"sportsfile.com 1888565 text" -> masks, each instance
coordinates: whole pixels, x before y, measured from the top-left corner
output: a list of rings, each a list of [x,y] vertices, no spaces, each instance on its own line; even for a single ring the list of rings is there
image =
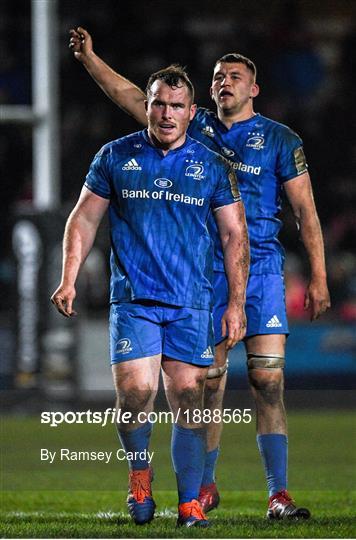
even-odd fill
[[[226,408],[221,410],[217,409],[212,410],[206,409],[183,410],[179,408],[174,414],[172,411],[152,411],[148,412],[144,411],[139,412],[135,419],[132,418],[132,413],[113,408],[108,408],[104,411],[94,411],[90,410],[84,411],[68,411],[64,412],[56,411],[43,411],[41,414],[41,424],[47,424],[51,427],[57,427],[62,424],[97,424],[104,428],[108,424],[122,423],[126,424],[131,423],[145,423],[148,421],[152,423],[178,423],[180,419],[189,424],[231,423],[238,424],[242,423],[249,424],[252,420],[251,409],[236,409]]]

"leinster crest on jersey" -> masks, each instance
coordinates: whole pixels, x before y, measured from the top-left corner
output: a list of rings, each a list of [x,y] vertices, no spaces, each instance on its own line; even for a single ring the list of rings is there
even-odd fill
[[[264,135],[263,133],[255,132],[250,132],[248,133],[249,137],[246,143],[246,147],[251,148],[255,150],[262,150],[264,147],[264,141],[265,143]]]
[[[192,160],[186,160],[187,163],[190,163],[187,167],[185,172],[185,176],[191,177],[195,179],[196,180],[202,180],[206,177],[203,174],[204,170],[204,167],[202,162],[200,162]]]

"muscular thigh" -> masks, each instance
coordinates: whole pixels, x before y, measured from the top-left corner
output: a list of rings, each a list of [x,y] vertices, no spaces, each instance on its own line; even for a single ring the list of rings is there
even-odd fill
[[[158,386],[161,363],[161,354],[147,357],[130,360],[112,365],[112,372],[115,388],[117,392],[124,391],[140,391],[144,392],[148,391],[157,390]]]
[[[247,353],[265,354],[274,353],[284,356],[285,353],[286,335],[282,334],[265,334],[263,335],[256,335],[245,338],[245,347]]]

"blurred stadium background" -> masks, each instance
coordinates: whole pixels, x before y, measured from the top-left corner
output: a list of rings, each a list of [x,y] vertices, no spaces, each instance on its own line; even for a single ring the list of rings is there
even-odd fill
[[[77,198],[93,155],[106,142],[139,129],[138,125],[123,113],[103,95],[68,49],[68,30],[81,24],[92,33],[95,49],[108,63],[142,87],[149,73],[175,61],[186,65],[196,87],[198,104],[210,107],[208,92],[212,67],[216,58],[229,51],[238,51],[256,61],[261,92],[255,103],[255,110],[292,127],[303,138],[324,235],[333,308],[322,320],[311,325],[303,308],[303,295],[308,272],[307,261],[290,212],[286,208],[281,238],[287,250],[286,275],[288,308],[291,330],[287,351],[287,399],[292,407],[352,407],[356,377],[356,256],[354,251],[356,230],[356,184],[354,176],[356,165],[356,110],[354,104],[354,87],[356,68],[356,3],[345,0],[316,2],[301,0],[277,0],[254,2],[244,0],[146,1],[96,0],[1,0],[1,34],[0,95],[1,110],[0,139],[1,188],[0,209],[1,238],[0,251],[0,385],[4,399],[3,410],[21,413],[68,407],[73,404],[112,404],[113,396],[107,342],[108,240],[104,223],[78,283],[77,318],[69,321],[57,314],[48,300],[59,280],[63,225]],[[46,28],[40,21],[36,30],[31,29],[31,11],[48,3],[53,18],[48,40],[48,64],[51,80],[39,79],[38,86],[50,84],[52,130],[48,139],[53,160],[52,181],[58,173],[58,189],[41,198],[33,149],[37,141],[30,109],[34,99],[33,32],[37,33],[43,55],[46,49]],[[239,389],[239,405],[249,401],[243,350],[240,345],[231,355],[228,399],[233,403]],[[48,163],[45,148],[40,146],[41,162]]]

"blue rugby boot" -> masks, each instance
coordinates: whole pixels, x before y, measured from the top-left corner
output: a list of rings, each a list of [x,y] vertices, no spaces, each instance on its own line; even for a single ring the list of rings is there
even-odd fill
[[[143,470],[133,470],[129,472],[129,488],[127,502],[128,509],[131,516],[136,524],[141,525],[148,523],[153,519],[156,505],[152,497],[151,484],[153,477],[153,472],[151,468],[148,468]]]
[[[195,498],[192,501],[184,503],[179,504],[178,509],[178,513],[177,526],[194,527],[199,527],[204,528],[209,526],[209,522],[206,517],[202,510],[200,503]]]

